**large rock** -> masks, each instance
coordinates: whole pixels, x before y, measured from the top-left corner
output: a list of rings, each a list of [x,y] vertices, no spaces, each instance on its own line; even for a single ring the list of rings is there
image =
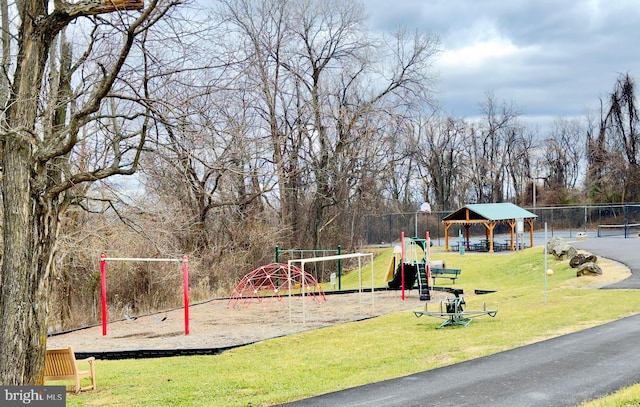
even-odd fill
[[[577,254],[577,250],[573,247],[568,244],[563,238],[559,237],[552,237],[547,243],[547,251],[553,255],[557,260],[564,260],[573,258]]]
[[[551,254],[553,247],[557,245],[566,244],[566,242],[563,238],[555,236],[550,238],[547,242],[547,252]]]
[[[577,254],[571,258],[569,263],[572,268],[576,268],[585,263],[591,262],[592,263],[596,263],[597,261],[597,256],[593,255]]]
[[[602,269],[596,264],[592,262],[588,262],[579,266],[577,271],[576,274],[577,277],[589,275],[601,275],[602,273]]]

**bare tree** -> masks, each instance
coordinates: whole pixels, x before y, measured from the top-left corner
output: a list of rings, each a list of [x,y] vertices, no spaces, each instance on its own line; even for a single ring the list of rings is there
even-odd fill
[[[433,120],[421,124],[420,129],[423,134],[419,145],[423,146],[418,155],[422,167],[426,172],[422,178],[429,180],[432,199],[426,199],[434,209],[443,210],[449,210],[456,206],[464,203],[464,197],[459,195],[459,192],[465,190],[463,180],[466,176],[464,169],[464,158],[462,154],[462,144],[465,138],[467,127],[463,120],[450,117]]]
[[[485,121],[478,123],[477,127],[472,127],[467,150],[467,157],[470,167],[473,187],[475,191],[474,200],[478,203],[486,203],[503,202],[505,194],[504,185],[507,163],[508,141],[514,134],[517,125],[516,120],[519,113],[513,104],[503,103],[499,105],[493,94],[488,93],[485,101],[480,105]]]
[[[588,133],[587,147],[588,172],[586,182],[590,197],[596,201],[611,202],[635,201],[640,198],[640,175],[639,160],[640,148],[639,119],[638,112],[635,102],[635,81],[627,74],[619,76],[606,106],[601,100],[600,124],[596,136],[592,131]]]
[[[378,130],[382,137],[384,149],[382,153],[384,156],[379,166],[380,170],[378,175],[381,193],[379,199],[384,204],[378,209],[394,213],[400,213],[415,209],[416,201],[416,187],[415,179],[419,171],[416,156],[415,123],[410,120],[405,120],[400,117],[389,117]]]
[[[359,138],[358,126],[370,113],[378,109],[391,108],[401,99],[425,102],[431,80],[430,68],[437,51],[437,41],[433,36],[420,34],[410,35],[401,30],[386,41],[379,44],[371,43],[362,24],[363,12],[357,3],[319,2],[310,6],[303,2],[297,13],[299,23],[292,26],[293,33],[302,40],[299,49],[295,50],[285,68],[301,82],[310,111],[311,121],[308,125],[308,144],[314,180],[313,202],[310,216],[313,221],[310,231],[313,246],[318,247],[320,240],[320,234],[335,218],[335,212],[348,194],[344,193],[349,186],[340,183],[357,175],[353,173],[353,166],[348,165],[348,158],[360,151],[367,151],[358,147],[371,140]],[[382,65],[377,65],[366,56],[377,49]],[[379,81],[379,86],[370,86],[371,79]],[[377,68],[381,75],[376,77],[373,70]]]
[[[548,191],[547,195],[548,203],[553,204],[563,204],[570,203],[571,198],[575,196],[575,187],[581,174],[580,167],[584,154],[584,139],[585,133],[577,120],[557,119],[553,124],[549,137],[544,140],[544,152],[541,163],[546,170],[545,187]]]
[[[65,2],[55,1],[51,11],[47,1],[18,1],[8,10],[3,6],[2,11],[20,18],[17,26],[2,27],[16,42],[17,53],[2,63],[15,69],[9,76],[11,91],[6,104],[1,130],[2,139],[3,251],[1,274],[0,317],[5,321],[0,328],[0,380],[4,385],[41,384],[47,331],[46,320],[52,265],[61,214],[74,199],[74,188],[81,183],[90,182],[119,174],[132,174],[136,170],[149,127],[150,111],[143,103],[117,120],[111,111],[101,111],[107,100],[113,99],[107,106],[118,108],[118,102],[131,101],[132,88],[128,89],[129,98],[125,96],[119,78],[136,47],[136,40],[151,27],[166,16],[180,1],[153,0],[143,10],[143,2],[138,0]],[[59,86],[48,89],[44,87],[47,72],[53,73],[57,61],[48,59],[57,38],[73,22],[79,22],[71,28],[79,35],[87,33],[86,44],[75,60],[68,64],[64,40],[59,54],[61,58],[57,74]],[[87,144],[94,153],[96,167],[83,169],[72,164]],[[144,97],[147,82],[141,77],[136,90]],[[127,109],[137,104],[127,102]],[[73,83],[79,86],[71,93]]]
[[[523,194],[527,194],[527,189],[531,182],[532,177],[535,177],[532,163],[536,158],[532,156],[536,146],[535,143],[536,134],[525,126],[517,125],[511,128],[506,134],[506,142],[505,169],[509,187],[505,194],[505,199],[517,201],[521,198]]]
[[[246,72],[259,96],[255,109],[266,124],[263,128],[272,140],[274,164],[277,168],[281,217],[291,232],[293,244],[319,246],[322,236],[336,236],[338,226],[349,222],[344,216],[362,193],[361,180],[368,177],[367,157],[362,156],[377,150],[369,147],[379,134],[372,131],[371,117],[393,116],[392,111],[413,102],[427,103],[432,80],[431,65],[437,52],[437,40],[432,35],[420,34],[411,35],[403,31],[383,40],[366,30],[362,5],[356,2],[322,1],[225,0],[223,14],[239,44],[246,44]]]
[[[228,35],[228,43],[240,67],[239,78],[234,87],[247,95],[246,100],[251,102],[246,107],[254,114],[253,131],[258,134],[262,134],[271,141],[272,155],[279,187],[279,200],[277,206],[283,229],[288,231],[289,235],[283,243],[288,246],[298,244],[302,241],[307,221],[306,212],[301,205],[304,194],[305,173],[300,152],[303,146],[304,128],[308,114],[303,107],[304,102],[297,90],[297,79],[289,76],[286,72],[281,61],[286,58],[284,53],[289,44],[295,41],[288,27],[294,2],[290,0],[281,1],[265,0],[222,0],[217,14],[226,24]]]

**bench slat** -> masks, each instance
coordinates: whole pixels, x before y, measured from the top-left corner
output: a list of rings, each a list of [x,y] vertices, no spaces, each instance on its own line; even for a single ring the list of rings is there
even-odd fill
[[[432,268],[431,270],[431,274],[446,275],[458,275],[462,272],[461,271],[460,269],[454,269],[436,268]]]
[[[89,370],[78,371],[77,362],[72,347],[62,349],[50,349],[46,350],[44,372],[44,381],[72,380],[75,381],[74,390],[76,394],[83,390],[96,389],[94,364],[95,358],[91,357],[80,361],[89,363]],[[90,378],[91,382],[90,386],[81,387],[80,382],[81,378]]]

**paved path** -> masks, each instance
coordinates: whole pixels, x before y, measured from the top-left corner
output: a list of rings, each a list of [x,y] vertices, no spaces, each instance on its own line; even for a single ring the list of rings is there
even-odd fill
[[[331,393],[283,405],[293,407],[340,407],[373,406],[387,407],[442,406],[512,406],[574,406],[583,401],[597,398],[626,386],[640,382],[640,355],[638,343],[640,336],[640,314],[589,329],[481,358],[408,376]],[[606,288],[640,288],[640,239],[593,238],[582,241],[570,242],[577,248],[587,250],[597,255],[621,262],[630,267],[633,276]]]
[[[626,265],[631,270],[632,274],[629,278],[613,284],[609,285],[603,288],[625,288],[640,289],[640,238],[591,238],[581,241],[574,241],[570,244],[578,249],[582,249],[603,257],[614,260]]]

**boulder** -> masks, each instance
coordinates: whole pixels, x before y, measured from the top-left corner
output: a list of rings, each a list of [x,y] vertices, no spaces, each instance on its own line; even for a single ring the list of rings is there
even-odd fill
[[[553,247],[557,245],[566,244],[566,241],[561,237],[554,236],[547,241],[547,252],[551,254]]]
[[[568,244],[563,238],[559,237],[552,237],[547,243],[547,251],[553,255],[556,260],[560,260],[571,259],[577,254],[577,250],[573,247]]]
[[[576,254],[575,256],[570,259],[569,264],[572,268],[576,268],[586,262],[586,256],[582,254]]]
[[[569,263],[572,268],[576,268],[583,264],[588,262],[595,263],[597,262],[597,256],[593,255],[577,254],[571,258]]]
[[[577,277],[589,275],[601,275],[602,273],[602,269],[596,264],[592,262],[588,262],[579,266],[577,271],[576,274]]]

